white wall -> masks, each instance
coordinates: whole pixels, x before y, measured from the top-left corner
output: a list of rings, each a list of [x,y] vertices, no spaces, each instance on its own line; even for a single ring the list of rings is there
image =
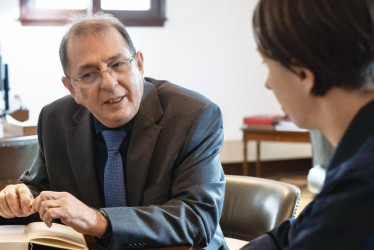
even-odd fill
[[[142,51],[145,57],[145,72],[147,76],[167,80],[202,93],[219,105],[222,109],[224,121],[225,145],[221,156],[222,162],[238,162],[242,160],[242,148],[240,127],[244,116],[265,113],[283,113],[270,90],[263,88],[267,73],[256,50],[251,28],[251,15],[257,0],[167,0],[167,20],[164,27],[129,27],[128,30],[134,41],[136,48]],[[21,96],[23,103],[30,111],[31,120],[36,121],[41,108],[46,104],[68,93],[61,83],[62,72],[58,56],[59,43],[66,27],[24,27],[17,21],[19,14],[19,4],[17,0],[0,0],[0,40],[3,59],[10,66],[10,83],[13,93]],[[264,159],[311,157],[310,144],[266,143],[261,150]],[[250,159],[254,159],[254,145],[250,145]]]

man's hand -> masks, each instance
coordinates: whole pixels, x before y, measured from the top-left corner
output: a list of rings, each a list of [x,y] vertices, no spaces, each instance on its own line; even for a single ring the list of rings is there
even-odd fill
[[[51,227],[53,219],[60,219],[64,224],[73,228],[80,233],[95,236],[102,236],[106,230],[107,222],[103,215],[98,211],[89,207],[68,192],[62,192],[42,191],[38,197],[36,197],[32,205],[33,209],[39,212],[41,218],[48,227]]]
[[[15,185],[9,185],[4,188],[0,193],[0,216],[4,218],[25,217],[35,212],[31,209],[31,205],[34,199],[29,189],[26,185],[22,184]]]

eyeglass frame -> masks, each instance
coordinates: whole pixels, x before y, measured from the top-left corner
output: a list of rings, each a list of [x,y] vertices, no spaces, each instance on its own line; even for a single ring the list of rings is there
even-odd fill
[[[113,71],[113,69],[111,69],[112,66],[117,63],[127,61],[128,61],[130,66],[134,60],[136,61],[135,55],[136,57],[136,51],[133,55],[128,58],[127,58],[117,61],[109,66],[108,65],[106,70],[101,71],[97,69],[86,73],[81,76],[81,78],[76,79],[72,77],[74,76],[68,75],[69,79],[70,78],[75,82],[82,82],[86,85],[88,86],[92,86],[97,85],[93,83],[91,84],[84,83],[83,78],[84,75],[89,74],[95,72],[95,73],[98,72],[99,74],[98,76],[102,82],[103,77],[103,73],[108,72],[109,75],[113,77],[112,73]],[[114,70],[114,71],[116,74],[118,73]]]

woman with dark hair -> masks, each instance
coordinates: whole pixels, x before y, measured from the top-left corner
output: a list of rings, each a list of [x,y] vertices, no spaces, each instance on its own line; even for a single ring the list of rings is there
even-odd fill
[[[335,152],[328,168],[323,189],[316,197],[302,212],[297,219],[286,221],[266,234],[257,238],[242,249],[315,249],[319,250],[374,249],[374,68],[374,0],[260,0],[255,10],[253,21],[254,33],[259,52],[270,71],[265,86],[272,90],[284,110],[298,126],[313,130],[320,130],[336,148]]]

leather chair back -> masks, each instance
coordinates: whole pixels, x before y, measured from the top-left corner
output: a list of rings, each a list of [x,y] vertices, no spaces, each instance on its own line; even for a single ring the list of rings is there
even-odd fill
[[[1,189],[8,184],[14,184],[19,182],[19,178],[23,172],[30,168],[34,160],[38,150],[38,142],[36,134],[31,136],[24,136],[20,137],[4,138],[0,139],[0,187]]]
[[[294,217],[296,212],[298,203],[300,198],[300,189],[294,185],[272,180],[261,178],[246,176],[242,176],[226,175],[226,190],[222,216],[220,222],[221,227],[226,238],[227,237],[249,241],[265,233],[287,219]]]

